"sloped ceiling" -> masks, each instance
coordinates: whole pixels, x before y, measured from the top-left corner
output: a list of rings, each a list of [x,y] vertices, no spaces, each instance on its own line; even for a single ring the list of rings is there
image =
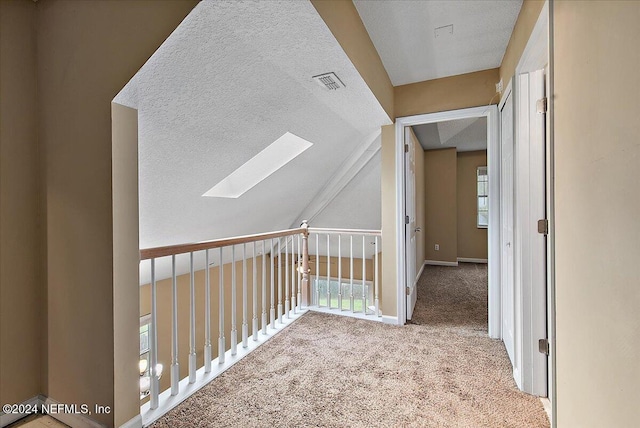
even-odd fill
[[[332,228],[361,229],[381,229],[381,155],[379,150],[376,155],[372,158],[330,203],[313,221],[313,227]]]
[[[139,148],[140,248],[192,242],[289,228],[347,157],[375,131],[391,121],[312,5],[306,1],[231,2],[203,1],[197,6],[140,70],[114,101],[139,109]],[[290,132],[313,143],[312,147],[237,199],[202,197],[204,193],[286,132]],[[320,86],[311,76],[334,71],[347,87],[333,91]],[[148,267],[144,262],[141,266],[141,283],[148,282]],[[158,278],[167,277],[166,267],[160,266]],[[179,262],[178,272],[184,272],[187,262]]]
[[[116,101],[139,109],[140,242],[141,248],[211,239],[288,228],[341,163],[357,146],[360,141],[390,120],[310,2],[230,2],[202,1],[142,68]],[[208,198],[201,195],[286,132],[290,132],[313,143],[311,148],[237,199]],[[317,84],[311,77],[329,71],[335,72],[347,87],[332,92]]]
[[[471,0],[422,1],[404,0],[384,1],[354,0],[355,5],[394,86],[499,67],[504,54],[522,4],[522,0]],[[436,38],[436,28],[453,25],[451,33],[447,27],[441,29]]]
[[[447,121],[418,125],[412,127],[416,136],[424,150],[429,150],[456,147],[458,152],[481,150],[487,150],[487,122],[485,117],[480,118],[472,118]]]

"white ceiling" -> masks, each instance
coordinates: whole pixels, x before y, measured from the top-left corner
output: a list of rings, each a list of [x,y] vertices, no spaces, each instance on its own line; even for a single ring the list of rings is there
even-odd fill
[[[213,239],[289,228],[350,154],[383,125],[391,121],[312,5],[308,1],[230,2],[202,1],[195,8],[141,69],[114,101],[139,109],[140,248],[144,248]],[[290,132],[311,142],[313,146],[237,199],[202,197],[204,193],[286,132]],[[347,87],[332,92],[318,85],[311,77],[329,71],[335,72]],[[141,283],[148,279],[148,268],[141,266]]]
[[[394,86],[499,67],[500,66],[523,0],[441,1],[430,0],[426,1],[407,0],[385,1],[354,0],[355,5]],[[446,31],[436,38],[434,29],[453,24],[453,33],[449,35]]]
[[[424,150],[429,150],[456,147],[458,152],[482,150],[487,150],[487,122],[485,117],[479,118],[469,118],[418,125],[411,127]]]
[[[381,229],[381,154],[379,150],[347,185],[317,216],[313,221],[313,227],[359,229]]]

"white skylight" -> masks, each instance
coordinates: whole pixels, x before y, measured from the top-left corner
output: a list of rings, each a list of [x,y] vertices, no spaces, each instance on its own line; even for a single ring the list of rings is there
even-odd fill
[[[289,132],[287,132],[221,181],[202,195],[208,197],[237,198],[249,190],[312,146],[312,143],[297,136]]]

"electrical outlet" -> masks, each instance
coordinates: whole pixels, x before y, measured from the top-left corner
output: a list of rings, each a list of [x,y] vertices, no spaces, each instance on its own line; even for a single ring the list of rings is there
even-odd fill
[[[502,93],[503,89],[503,82],[501,79],[496,85],[496,92],[498,93]]]
[[[436,250],[434,251],[439,251],[440,247],[439,244],[435,244],[434,249]]]

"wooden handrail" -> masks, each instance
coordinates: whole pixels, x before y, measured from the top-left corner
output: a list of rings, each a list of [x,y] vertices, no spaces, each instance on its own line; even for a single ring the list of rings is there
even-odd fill
[[[307,235],[309,230],[305,223],[300,228],[277,231],[265,233],[226,238],[200,242],[196,243],[181,244],[161,247],[149,248],[140,250],[140,260],[144,260],[199,251],[247,243],[257,241],[294,235],[300,234]]]
[[[350,229],[343,229],[321,228],[309,228],[309,233],[333,234],[358,235],[366,235],[381,236],[381,230],[372,230]]]

